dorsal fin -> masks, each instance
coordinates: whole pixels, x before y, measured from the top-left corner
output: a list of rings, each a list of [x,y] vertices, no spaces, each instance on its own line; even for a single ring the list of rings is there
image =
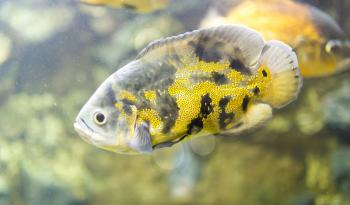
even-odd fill
[[[253,30],[241,25],[223,25],[220,26],[188,32],[183,34],[158,40],[151,43],[139,53],[136,59],[146,59],[150,61],[161,58],[165,56],[175,55],[180,56],[190,56],[194,54],[201,60],[213,62],[221,61],[225,61],[237,63],[246,67],[252,67],[257,64],[260,55],[264,46],[264,42],[260,34]]]
[[[173,43],[174,42],[181,40],[181,39],[186,37],[191,34],[193,35],[196,32],[198,32],[198,30],[194,30],[196,31],[188,32],[175,36],[164,38],[163,38],[153,41],[146,46],[145,48],[140,51],[136,58],[136,60],[141,58],[143,57],[154,50],[161,48]]]
[[[328,39],[340,39],[342,40],[346,38],[346,36],[344,32],[337,23],[337,22],[328,15],[320,10],[312,6],[308,5],[307,5],[310,10],[311,16],[311,18],[316,25],[319,29],[319,32],[323,35]]]

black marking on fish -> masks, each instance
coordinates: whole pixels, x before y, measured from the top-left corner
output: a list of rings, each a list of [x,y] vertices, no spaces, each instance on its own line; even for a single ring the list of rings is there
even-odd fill
[[[200,117],[207,118],[208,115],[212,112],[213,112],[213,106],[211,104],[212,100],[209,95],[209,93],[208,93],[203,96],[202,95],[201,102],[200,113]]]
[[[132,114],[132,110],[130,105],[128,104],[123,104],[122,108],[123,110],[127,115],[131,115]]]
[[[157,108],[156,108],[163,123],[163,126],[162,133],[166,134],[170,132],[171,129],[175,124],[178,117],[179,109],[175,98],[166,93],[162,94],[157,93],[157,100],[156,102]]]
[[[267,77],[267,72],[264,70],[262,70],[262,73],[264,77]]]
[[[196,117],[198,118],[193,119],[189,125],[188,123],[187,129],[187,133],[188,135],[193,134],[195,134],[199,132],[203,129],[203,122],[201,117]]]
[[[149,62],[150,63],[145,63],[145,68],[148,68],[145,74],[144,70],[141,74],[140,72],[141,78],[141,80],[139,84],[140,86],[140,90],[156,90],[160,88],[166,88],[173,84],[176,71],[177,71],[177,67],[171,63],[169,62],[165,62],[160,64],[156,63],[153,63]],[[170,58],[173,59],[175,58]]]
[[[201,73],[195,72],[196,73],[191,73],[189,78],[191,83],[196,84],[208,81],[214,81],[212,77],[213,76],[210,76],[205,73]]]
[[[123,4],[122,2],[122,7],[127,8],[125,9],[135,10],[138,8],[134,5],[129,4],[124,2]]]
[[[231,98],[230,96],[225,96],[224,98],[220,99],[219,104],[219,106],[221,110],[225,110],[226,107],[229,102],[230,102]]]
[[[135,105],[135,103],[130,100],[126,98],[122,98],[124,99],[121,99],[121,102],[124,104],[131,105]]]
[[[254,95],[258,95],[260,92],[260,91],[259,87],[255,86],[253,89],[253,91]]]
[[[247,69],[242,62],[237,59],[232,59],[230,62],[230,68],[231,68],[243,74],[247,75],[251,75],[251,72],[248,67]]]
[[[114,106],[117,101],[116,99],[114,89],[113,91],[112,85],[108,85],[106,89],[106,94],[103,101],[102,102],[102,106],[110,106],[114,107]]]
[[[121,100],[122,104],[122,108],[125,113],[129,115],[133,114],[132,113],[132,109],[131,106],[135,105],[136,104],[128,99],[125,98]]]
[[[225,76],[226,75],[218,72],[213,71],[215,72],[212,72],[212,78],[214,82],[218,85],[221,85],[229,83],[229,79]]]
[[[159,64],[153,65],[154,66],[159,66],[159,71],[160,71],[163,72],[161,71],[168,73],[166,74],[171,74],[176,73],[177,69],[177,67],[171,62],[163,62],[165,63],[161,63],[160,67]],[[171,55],[169,58],[168,57],[169,61],[181,62],[181,60],[179,56],[180,55],[175,54]]]
[[[159,85],[161,84],[168,85],[172,83],[171,79],[175,77],[174,75],[178,69],[170,63],[161,63],[160,65],[158,60],[152,62],[147,60],[140,63],[135,64],[135,71],[131,72],[124,76],[122,81],[118,82],[118,86],[122,89],[127,90],[133,93],[141,92],[143,90],[148,90],[161,88]]]
[[[183,136],[177,140],[173,141],[160,143],[152,146],[152,149],[158,149],[166,147],[170,147],[173,146],[173,145],[178,143],[187,137],[189,135],[185,135]]]
[[[173,84],[175,80],[172,78],[168,77],[163,79],[162,79],[155,82],[148,84],[150,85],[145,86],[147,90],[152,90],[162,88],[167,88],[172,85],[173,85]]]
[[[249,96],[246,95],[243,99],[242,104],[242,109],[245,113],[247,110],[250,99]]]
[[[230,102],[231,98],[230,96],[223,97],[225,98],[220,99],[219,104],[220,111],[219,118],[219,123],[220,129],[224,129],[226,128],[228,124],[232,123],[234,119],[234,114],[233,112],[227,113],[226,111],[226,107],[229,102]]]
[[[187,44],[194,48],[194,51],[199,60],[207,62],[218,62],[222,59],[221,48],[224,45],[220,42],[214,42],[216,43],[211,42],[209,37],[207,36],[201,36],[200,38],[199,36],[198,42],[191,41]]]

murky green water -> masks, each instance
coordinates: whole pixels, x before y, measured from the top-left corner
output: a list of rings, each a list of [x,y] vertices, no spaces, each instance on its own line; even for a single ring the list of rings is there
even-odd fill
[[[145,14],[138,14],[127,10],[83,5],[71,0],[0,0],[0,198],[0,205],[35,205],[48,204],[52,205],[143,204],[208,204],[281,205],[285,204],[300,205],[349,205],[350,199],[350,73],[345,73],[320,79],[305,80],[303,89],[297,101],[285,108],[274,113],[274,118],[266,127],[251,134],[229,137],[206,138],[192,143],[178,144],[170,149],[160,150],[154,155],[129,156],[116,154],[101,150],[84,142],[73,129],[74,118],[88,98],[101,82],[114,71],[131,60],[150,41],[196,29],[210,7],[210,0],[173,0],[166,10]],[[309,1],[333,16],[348,34],[350,30],[349,16],[347,10],[350,6],[348,1]]]

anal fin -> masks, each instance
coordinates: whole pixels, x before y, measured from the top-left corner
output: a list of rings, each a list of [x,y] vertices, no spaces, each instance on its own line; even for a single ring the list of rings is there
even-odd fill
[[[272,108],[270,105],[263,103],[260,103],[256,104],[250,105],[247,111],[242,117],[238,125],[240,125],[226,131],[222,134],[238,134],[244,132],[250,132],[261,127],[266,123],[272,118]]]

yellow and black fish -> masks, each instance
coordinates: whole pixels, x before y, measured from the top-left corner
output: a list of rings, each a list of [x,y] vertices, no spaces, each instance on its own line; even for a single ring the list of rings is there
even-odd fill
[[[80,0],[81,2],[93,5],[104,5],[116,8],[123,8],[132,10],[138,12],[144,13],[151,12],[157,10],[163,9],[169,4],[170,0]]]
[[[188,137],[197,136],[213,135],[223,133],[239,133],[259,127],[272,117],[272,108],[281,108],[296,98],[302,85],[302,80],[298,66],[296,55],[289,46],[279,41],[264,41],[259,33],[246,27],[233,25],[228,25],[190,32],[156,41],[147,46],[136,59],[123,67],[106,79],[83,107],[77,117],[74,126],[77,132],[87,141],[101,148],[120,153],[146,153],[158,148],[170,146]]]
[[[261,33],[266,40],[277,39],[289,44],[292,48],[296,50],[302,74],[306,78],[327,76],[350,68],[350,41],[346,40],[344,32],[332,18],[320,10],[310,5],[289,0],[246,0],[234,5],[233,1],[226,0],[226,3],[217,4],[209,11],[207,16],[202,22],[202,28],[227,24],[242,24],[252,28]]]

